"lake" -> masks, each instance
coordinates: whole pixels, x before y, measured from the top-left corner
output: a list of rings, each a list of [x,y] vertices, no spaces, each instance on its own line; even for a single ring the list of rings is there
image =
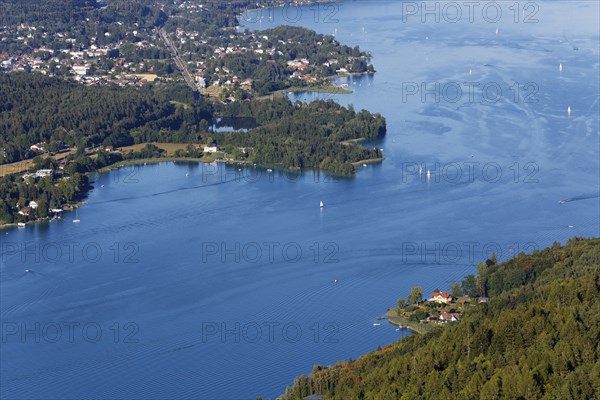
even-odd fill
[[[469,21],[466,9],[442,7],[428,15],[410,2],[360,1],[297,8],[275,8],[261,20],[248,13],[243,24],[251,30],[289,23],[335,35],[343,43],[371,51],[377,74],[337,79],[354,91],[351,95],[291,93],[293,99],[329,98],[385,115],[389,127],[386,139],[373,145],[383,148],[385,162],[358,168],[355,179],[332,178],[310,171],[300,175],[279,170],[206,164],[172,163],[128,167],[96,176],[85,207],[78,210],[78,225],[69,212],[61,220],[1,232],[0,309],[2,323],[0,390],[1,398],[161,398],[248,399],[277,396],[300,374],[309,374],[314,364],[329,364],[357,357],[408,334],[377,318],[418,284],[427,294],[475,272],[476,265],[495,252],[500,260],[576,236],[600,236],[599,151],[599,58],[598,3],[589,1],[499,2],[497,6],[482,3]],[[458,12],[468,19],[454,23]]]

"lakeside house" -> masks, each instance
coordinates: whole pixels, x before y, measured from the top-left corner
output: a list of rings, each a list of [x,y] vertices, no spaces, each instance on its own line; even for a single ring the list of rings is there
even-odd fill
[[[32,200],[32,201],[29,202],[29,207],[32,209],[37,209],[39,205],[37,202]]]
[[[31,208],[29,207],[24,207],[18,211],[18,214],[24,216],[29,216],[31,212]]]
[[[214,153],[218,152],[218,147],[216,146],[205,146],[203,150],[203,152],[208,153]]]
[[[431,301],[438,303],[447,304],[451,303],[453,299],[451,295],[445,292],[441,291],[433,291],[431,295],[431,299],[428,300]]]
[[[459,321],[461,316],[460,317],[460,313],[442,312],[440,315],[439,319],[445,322],[449,322],[448,321],[452,322]]]

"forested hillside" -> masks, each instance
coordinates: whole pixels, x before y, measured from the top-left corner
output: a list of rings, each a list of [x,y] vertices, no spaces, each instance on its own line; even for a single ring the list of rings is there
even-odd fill
[[[600,239],[580,239],[574,238],[563,247],[558,244],[530,255],[522,254],[504,263],[481,270],[478,279],[490,296],[489,302],[470,307],[461,320],[436,329],[428,334],[411,336],[352,362],[339,362],[336,366],[324,368],[316,365],[310,377],[302,376],[286,392],[282,399],[301,399],[311,394],[322,394],[326,399],[599,399],[600,392]]]

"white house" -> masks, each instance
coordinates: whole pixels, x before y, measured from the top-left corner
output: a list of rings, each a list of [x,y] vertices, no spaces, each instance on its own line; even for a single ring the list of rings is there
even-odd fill
[[[88,73],[89,67],[85,65],[74,65],[72,68],[75,74],[82,76],[87,74]]]
[[[34,174],[34,177],[39,178],[48,177],[50,177],[54,174],[53,173],[52,169],[39,169],[41,170],[37,170]]]
[[[439,319],[446,322],[449,321],[454,322],[460,320],[460,314],[458,313],[441,312]]]
[[[32,209],[37,209],[39,205],[36,201],[30,201],[29,203],[29,207]]]
[[[218,152],[218,150],[217,146],[205,146],[203,150],[203,152],[208,153],[214,153]]]

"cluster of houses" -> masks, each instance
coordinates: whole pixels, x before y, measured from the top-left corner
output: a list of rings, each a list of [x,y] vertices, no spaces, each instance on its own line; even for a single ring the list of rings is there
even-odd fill
[[[472,301],[470,297],[461,297],[456,299],[450,294],[446,292],[440,291],[433,291],[430,298],[426,301],[447,305],[456,303],[463,305]],[[460,320],[461,316],[459,312],[449,312],[443,311],[438,318],[442,322],[456,321]],[[479,297],[475,300],[479,303],[486,303],[489,299],[486,297]]]
[[[52,48],[44,46],[36,48],[32,48],[29,54],[20,52],[14,54],[0,53],[0,71],[5,72],[31,71],[50,76],[68,76],[81,83],[88,84],[100,84],[111,83],[121,86],[142,85],[144,79],[129,76],[132,74],[149,72],[143,62],[137,63],[128,62],[123,58],[118,56],[121,47],[132,42],[125,40],[121,40],[115,43],[100,46],[98,39],[94,37],[90,38],[91,44],[78,43],[77,39],[72,37],[67,33],[49,33],[38,27],[22,24],[16,27],[0,26],[0,41],[14,40],[27,47],[32,40],[40,39],[54,44]],[[142,48],[157,47],[149,41],[141,40],[136,42],[135,46]],[[111,58],[111,69],[104,69],[100,67],[99,61]],[[135,31],[129,32],[136,36],[140,32]],[[104,36],[110,36],[110,32],[106,32]]]
[[[251,91],[253,80],[248,78],[244,80],[226,67],[208,68],[212,61],[231,55],[252,53],[259,61],[264,58],[284,56],[285,47],[295,43],[291,38],[286,41],[280,39],[271,41],[267,35],[250,34],[244,35],[229,35],[229,43],[225,45],[212,45],[210,38],[204,37],[197,31],[187,31],[179,27],[175,33],[174,44],[182,50],[186,43],[191,42],[200,47],[212,46],[211,51],[200,55],[200,60],[188,61],[188,66],[199,88],[210,86],[226,88],[237,84],[244,90]],[[286,61],[287,68],[291,72],[290,77],[310,83],[317,82],[319,77],[309,71],[319,66],[304,57]],[[337,58],[328,58],[321,66],[335,68],[339,62]],[[338,73],[347,73],[349,64],[335,70]],[[347,61],[352,63],[352,56]],[[271,59],[266,62],[276,63]],[[330,55],[335,57],[335,51]]]
[[[39,207],[39,203],[37,201],[33,200],[29,202],[28,206],[26,206],[22,208],[18,211],[18,214],[22,216],[30,216],[33,211],[34,210],[35,210]],[[59,208],[53,209],[55,208],[48,210],[49,211],[55,215],[60,216],[60,215],[63,211],[63,210]],[[17,208],[19,208],[19,204],[17,204]]]

